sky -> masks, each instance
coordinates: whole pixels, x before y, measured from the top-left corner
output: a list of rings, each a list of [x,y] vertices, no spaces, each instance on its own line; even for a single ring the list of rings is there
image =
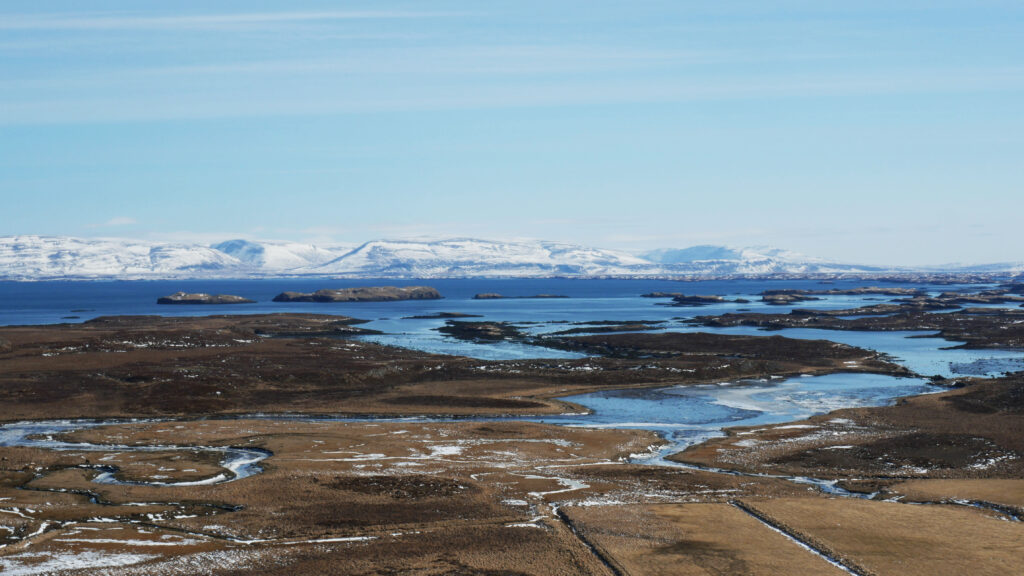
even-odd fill
[[[178,1],[174,2],[6,0],[0,4],[0,235],[35,234],[210,242],[233,238],[342,242],[405,238],[546,239],[631,251],[702,244],[767,245],[846,262],[885,264],[1024,261],[1024,3],[1016,1],[620,1],[356,2]]]

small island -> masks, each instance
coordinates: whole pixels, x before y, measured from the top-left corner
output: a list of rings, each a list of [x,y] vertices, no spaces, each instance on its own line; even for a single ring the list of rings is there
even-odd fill
[[[513,296],[509,297],[498,293],[478,293],[472,298],[475,300],[509,299],[553,299],[570,298],[566,295],[548,294],[538,294],[530,296]]]
[[[235,295],[196,293],[188,293],[180,291],[171,295],[158,298],[157,304],[167,305],[172,304],[195,305],[243,304],[252,303],[256,301]]]
[[[761,301],[769,305],[782,306],[822,299],[811,295],[810,291],[794,290],[768,290],[761,293]]]
[[[392,286],[379,286],[377,287],[361,287],[338,289],[323,289],[312,293],[284,292],[273,298],[273,302],[313,302],[324,303],[347,302],[378,302],[408,300],[433,300],[443,298],[435,288],[423,286],[398,287]]]
[[[727,302],[723,297],[715,295],[688,295],[680,294],[673,297],[673,306],[690,307],[706,306],[712,304],[718,304]]]
[[[671,298],[672,302],[666,305],[680,307],[695,307],[732,302],[733,303],[749,303],[749,300],[741,299],[728,300],[721,296],[715,295],[687,295],[677,292],[650,292],[652,293],[642,294],[641,297],[646,298]]]
[[[516,326],[507,322],[475,322],[448,320],[445,325],[435,329],[437,331],[452,337],[463,340],[481,342],[490,342],[504,340],[523,340],[527,336]]]
[[[439,319],[462,318],[477,318],[482,317],[481,315],[453,312],[439,312],[434,314],[416,315],[403,317],[402,319]]]

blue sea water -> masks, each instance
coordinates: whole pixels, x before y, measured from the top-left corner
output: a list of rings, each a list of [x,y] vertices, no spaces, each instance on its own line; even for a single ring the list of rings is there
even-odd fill
[[[177,316],[204,314],[245,314],[275,312],[302,312],[345,315],[370,321],[363,326],[384,332],[367,340],[437,353],[460,355],[492,360],[534,358],[576,358],[579,354],[509,342],[473,343],[447,337],[436,330],[446,322],[441,319],[407,319],[411,316],[455,312],[479,315],[481,320],[529,323],[526,330],[538,334],[571,328],[575,322],[661,320],[660,331],[705,331],[741,334],[766,334],[754,328],[709,329],[685,323],[694,316],[743,311],[787,313],[791,306],[769,306],[758,301],[760,291],[772,289],[822,289],[864,286],[864,281],[842,281],[826,284],[810,280],[734,280],[687,282],[664,280],[577,279],[475,279],[385,280],[266,279],[258,280],[121,281],[115,282],[0,282],[0,325],[81,322],[98,316],[131,314]],[[990,375],[1016,368],[1024,358],[1020,351],[988,350],[946,350],[957,343],[935,338],[919,338],[928,333],[892,332],[851,332],[822,330],[788,329],[771,333],[797,338],[828,339],[887,353],[914,371],[926,376]],[[438,289],[445,298],[439,300],[366,303],[272,303],[272,297],[286,290],[300,291],[384,284],[399,285],[428,284]],[[258,301],[254,304],[201,306],[155,304],[158,297],[178,291],[235,294]],[[750,303],[726,303],[694,308],[666,307],[667,299],[645,298],[641,295],[655,291],[721,295],[729,299],[750,299]],[[844,309],[893,300],[889,297],[836,295],[798,304],[799,308]],[[511,298],[496,300],[473,300],[475,293],[496,292],[509,297],[556,293],[570,298],[548,299]],[[895,284],[885,286],[922,288],[934,293],[962,289],[978,290],[978,286]]]
[[[85,320],[103,315],[128,314],[186,315],[207,314],[243,314],[277,312],[305,312],[348,315],[377,321],[396,320],[404,316],[442,311],[486,314],[488,320],[530,321],[534,320],[653,319],[674,317],[689,313],[716,314],[745,308],[787,312],[791,307],[765,306],[761,303],[717,305],[699,308],[673,308],[654,305],[665,300],[641,298],[641,294],[659,291],[692,294],[716,294],[732,298],[744,297],[754,300],[762,290],[847,288],[866,285],[856,281],[838,281],[827,284],[806,280],[732,280],[687,282],[666,280],[579,279],[448,279],[412,280],[379,279],[339,280],[301,278],[297,279],[32,282],[0,282],[0,325],[45,324]],[[339,288],[376,285],[431,285],[445,297],[441,300],[374,303],[273,303],[271,298],[284,291],[309,292],[324,288]],[[209,306],[178,306],[156,305],[156,299],[177,291],[234,294],[256,300],[256,304]],[[802,303],[797,307],[837,309],[884,301],[885,297],[830,296],[822,300]],[[493,291],[508,296],[527,296],[544,293],[566,295],[568,299],[542,300],[531,299],[471,300],[474,294]],[[924,288],[936,293],[970,287],[905,285],[893,283],[885,286]]]

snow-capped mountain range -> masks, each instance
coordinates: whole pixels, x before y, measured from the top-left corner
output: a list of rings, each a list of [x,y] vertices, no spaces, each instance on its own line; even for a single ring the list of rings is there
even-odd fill
[[[136,240],[33,236],[0,236],[0,280],[95,279],[152,279],[282,277],[415,278],[498,277],[701,276],[706,277],[842,274],[873,274],[897,271],[878,267],[841,264],[772,248],[734,248],[711,246],[658,250],[638,255],[561,243],[537,241],[504,242],[473,239],[372,241],[359,245],[231,240],[210,245],[140,241]],[[1024,269],[1021,265],[992,265],[983,268],[987,271]]]

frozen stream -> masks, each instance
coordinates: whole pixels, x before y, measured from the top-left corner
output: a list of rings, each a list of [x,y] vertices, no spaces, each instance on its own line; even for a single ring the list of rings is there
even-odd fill
[[[584,406],[592,413],[524,418],[520,419],[558,425],[603,428],[628,428],[654,430],[670,442],[656,453],[637,456],[634,461],[657,465],[676,465],[665,460],[665,456],[712,437],[721,435],[724,427],[770,424],[795,420],[845,407],[883,405],[897,397],[939,390],[924,380],[881,375],[842,373],[820,376],[751,381],[725,382],[719,384],[605,391],[568,397],[563,399]],[[94,421],[62,421],[13,422],[0,427],[0,446],[22,446],[57,450],[118,452],[205,451],[218,453],[224,472],[199,481],[172,483],[145,483],[151,485],[174,486],[214,484],[241,479],[261,472],[259,463],[271,454],[250,448],[164,445],[141,446],[68,442],[55,438],[60,434],[80,429],[128,422],[124,420]],[[93,481],[100,483],[120,484],[113,471],[104,469]],[[434,418],[403,418],[408,422],[438,422],[451,420]],[[325,421],[321,418],[287,417],[295,421]]]
[[[268,451],[246,448],[163,445],[144,446],[69,442],[56,439],[57,435],[83,429],[129,422],[125,420],[91,421],[50,421],[17,422],[0,426],[0,446],[26,447],[56,450],[101,452],[162,452],[169,451],[212,452],[220,455],[220,462],[225,471],[214,476],[198,481],[172,483],[154,482],[124,482],[117,479],[113,471],[104,470],[92,481],[103,484],[139,484],[159,486],[187,486],[216,484],[245,478],[260,472],[259,462],[270,456]]]
[[[838,373],[828,375],[766,380],[745,380],[712,384],[604,391],[561,398],[584,406],[594,412],[587,415],[540,418],[536,421],[562,425],[655,430],[670,442],[659,454],[637,459],[651,463],[663,463],[663,456],[719,435],[725,427],[766,425],[797,420],[843,408],[887,405],[897,397],[940,391],[941,389],[920,378],[902,378],[876,374]]]

